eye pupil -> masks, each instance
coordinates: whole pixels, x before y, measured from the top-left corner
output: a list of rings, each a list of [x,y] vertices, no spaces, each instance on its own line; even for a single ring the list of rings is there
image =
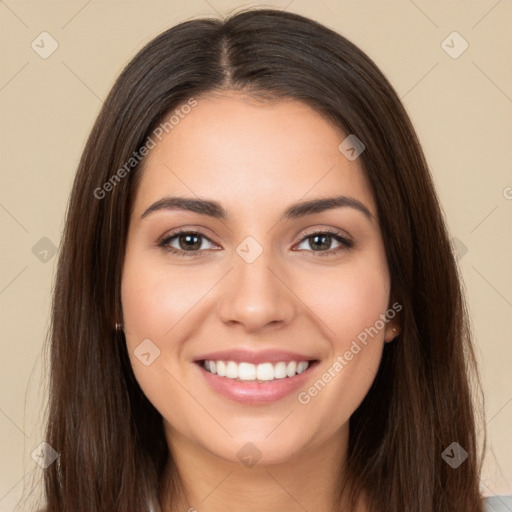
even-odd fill
[[[310,241],[312,240],[311,246],[315,249],[315,244],[319,243],[321,247],[320,246],[320,250],[325,249],[329,249],[330,247],[330,243],[329,243],[331,238],[329,235],[321,234],[316,234],[309,237]],[[318,242],[318,240],[323,240],[323,242]],[[327,242],[324,240],[328,240]]]
[[[200,236],[195,234],[184,234],[179,236],[179,244],[181,249],[186,250],[198,250],[201,246],[201,242],[196,240],[200,240]],[[184,239],[187,242],[182,243]]]

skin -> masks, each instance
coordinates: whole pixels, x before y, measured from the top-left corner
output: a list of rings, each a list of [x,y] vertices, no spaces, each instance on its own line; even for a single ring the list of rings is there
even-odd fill
[[[309,378],[307,389],[348,349],[361,331],[371,326],[391,307],[389,273],[373,193],[358,159],[350,161],[337,148],[346,135],[303,102],[289,100],[263,104],[234,92],[198,97],[198,103],[148,154],[131,214],[122,281],[123,327],[134,373],[145,395],[162,415],[171,454],[185,484],[182,503],[201,512],[219,511],[332,511],[335,506],[335,491],[343,476],[349,432],[348,420],[369,390],[379,366],[384,345],[400,331],[395,317],[306,405],[298,402],[296,393],[268,405],[241,405],[213,392],[192,360],[202,353],[236,347],[258,350],[265,348],[288,349],[320,359],[320,364]],[[286,221],[278,221],[287,205],[342,194],[359,200],[375,216],[371,221],[355,208],[341,207]],[[173,209],[155,211],[141,219],[142,213],[155,202],[168,195],[216,200],[227,210],[229,218],[223,221],[201,214]],[[177,228],[201,232],[199,257],[180,257],[157,246],[160,240]],[[318,251],[308,234],[332,228],[356,243],[350,250],[333,239]],[[264,251],[253,263],[247,263],[235,250],[247,236],[252,236]],[[160,356],[146,367],[133,353],[144,339],[149,339],[160,349]],[[251,469],[240,462],[236,453],[250,441],[263,456]],[[178,236],[168,244],[183,249]],[[166,500],[164,511],[175,510]]]

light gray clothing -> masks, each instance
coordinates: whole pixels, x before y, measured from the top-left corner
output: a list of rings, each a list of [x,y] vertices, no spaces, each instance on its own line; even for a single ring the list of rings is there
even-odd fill
[[[485,500],[486,508],[486,512],[512,512],[512,496],[492,496],[494,497],[489,497]]]

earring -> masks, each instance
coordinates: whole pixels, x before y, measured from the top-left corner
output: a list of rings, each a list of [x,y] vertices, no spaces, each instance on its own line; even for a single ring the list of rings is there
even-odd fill
[[[116,331],[122,331],[122,325],[121,323],[117,323],[116,321],[115,326]]]

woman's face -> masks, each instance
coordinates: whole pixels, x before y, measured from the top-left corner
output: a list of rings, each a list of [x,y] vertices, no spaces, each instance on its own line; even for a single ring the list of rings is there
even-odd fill
[[[348,419],[368,392],[379,366],[384,342],[394,337],[390,315],[390,279],[372,191],[358,159],[350,160],[338,147],[346,137],[309,106],[294,100],[263,105],[234,94],[202,97],[161,138],[147,156],[131,217],[122,280],[123,327],[134,373],[147,398],[163,416],[169,439],[182,439],[211,454],[235,463],[250,455],[268,463],[284,461],[348,432]]]

